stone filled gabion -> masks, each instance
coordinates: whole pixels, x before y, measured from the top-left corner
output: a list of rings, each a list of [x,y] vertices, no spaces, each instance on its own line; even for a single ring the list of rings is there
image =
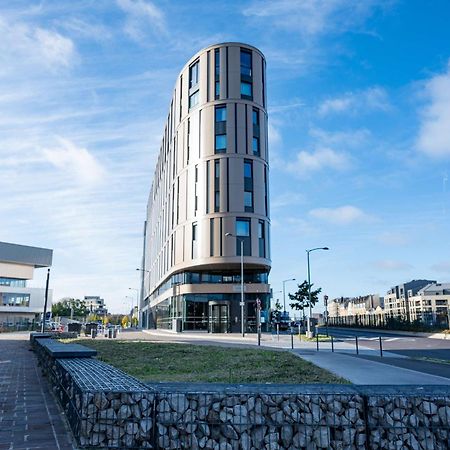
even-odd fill
[[[369,442],[369,449],[386,449],[441,450],[446,450],[450,448],[450,397],[419,397],[397,396],[385,396],[381,395],[369,397],[367,403],[367,420],[370,431]]]
[[[75,393],[75,403],[80,414],[79,431],[79,442],[81,446],[111,447],[120,448],[124,447],[143,448],[151,448],[153,423],[152,412],[154,401],[154,395],[147,392],[99,392],[93,393],[89,392]]]
[[[155,418],[158,448],[169,449],[243,450],[312,449],[366,449],[366,432],[364,418],[364,405],[362,397],[358,395],[317,395],[219,394],[215,393],[209,394],[163,394],[159,393],[157,402]]]

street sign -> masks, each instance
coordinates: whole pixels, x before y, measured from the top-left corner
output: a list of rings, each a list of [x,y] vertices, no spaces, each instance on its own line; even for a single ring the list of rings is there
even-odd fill
[[[240,302],[240,306],[244,306],[245,304],[245,302]]]

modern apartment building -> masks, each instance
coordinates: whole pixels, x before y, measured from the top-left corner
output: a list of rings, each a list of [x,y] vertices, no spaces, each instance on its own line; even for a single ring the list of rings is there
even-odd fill
[[[450,283],[432,283],[420,289],[415,295],[408,297],[411,320],[420,320],[423,322],[432,324],[439,323],[444,323],[450,320]]]
[[[83,300],[85,304],[87,309],[92,313],[101,316],[105,316],[107,313],[107,308],[106,308],[104,299],[98,296],[85,296]]]
[[[238,332],[241,326],[240,285],[240,261],[242,244],[244,264],[244,320],[246,330],[252,330],[255,324],[257,298],[261,301],[263,323],[267,322],[270,290],[268,279],[270,268],[269,168],[268,161],[265,57],[258,49],[242,43],[225,43],[208,47],[191,58],[182,70],[176,80],[147,207],[147,218],[144,229],[144,253],[142,267],[140,318],[143,327],[220,332]]]
[[[0,326],[6,327],[27,325],[35,319],[39,319],[39,315],[43,313],[45,297],[45,288],[33,288],[27,287],[27,280],[33,280],[34,269],[41,268],[50,267],[52,263],[53,250],[14,244],[4,242],[0,242]],[[48,307],[50,311],[52,293],[50,289],[48,297]]]
[[[392,287],[387,293],[384,298],[385,316],[400,317],[407,320],[411,320],[411,315],[410,315],[408,298],[417,294],[418,291],[429,284],[436,283],[436,281],[430,280],[412,280],[412,281]]]

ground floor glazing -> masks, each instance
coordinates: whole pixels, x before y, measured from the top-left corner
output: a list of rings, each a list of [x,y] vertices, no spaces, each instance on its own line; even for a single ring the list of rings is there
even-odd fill
[[[165,329],[177,331],[200,331],[214,333],[229,333],[241,331],[241,293],[232,294],[188,294],[169,297],[156,305],[143,311],[142,316],[142,324],[144,328],[155,329]],[[261,307],[261,331],[267,331],[269,315],[270,297],[269,293],[246,293],[244,301],[244,332],[257,332],[257,303],[259,299]]]

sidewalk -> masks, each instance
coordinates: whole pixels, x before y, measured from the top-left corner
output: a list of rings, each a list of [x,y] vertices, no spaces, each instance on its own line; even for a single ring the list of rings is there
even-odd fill
[[[49,390],[47,381],[41,375],[35,356],[29,349],[29,333],[5,333],[0,335],[0,450],[29,450],[33,449],[58,450],[73,450],[70,434],[66,428],[62,416]]]
[[[291,350],[294,354],[316,365],[348,380],[353,384],[366,385],[446,385],[450,387],[450,379],[413,370],[356,357],[338,352],[333,353],[324,351],[316,352],[307,352],[300,350]]]

